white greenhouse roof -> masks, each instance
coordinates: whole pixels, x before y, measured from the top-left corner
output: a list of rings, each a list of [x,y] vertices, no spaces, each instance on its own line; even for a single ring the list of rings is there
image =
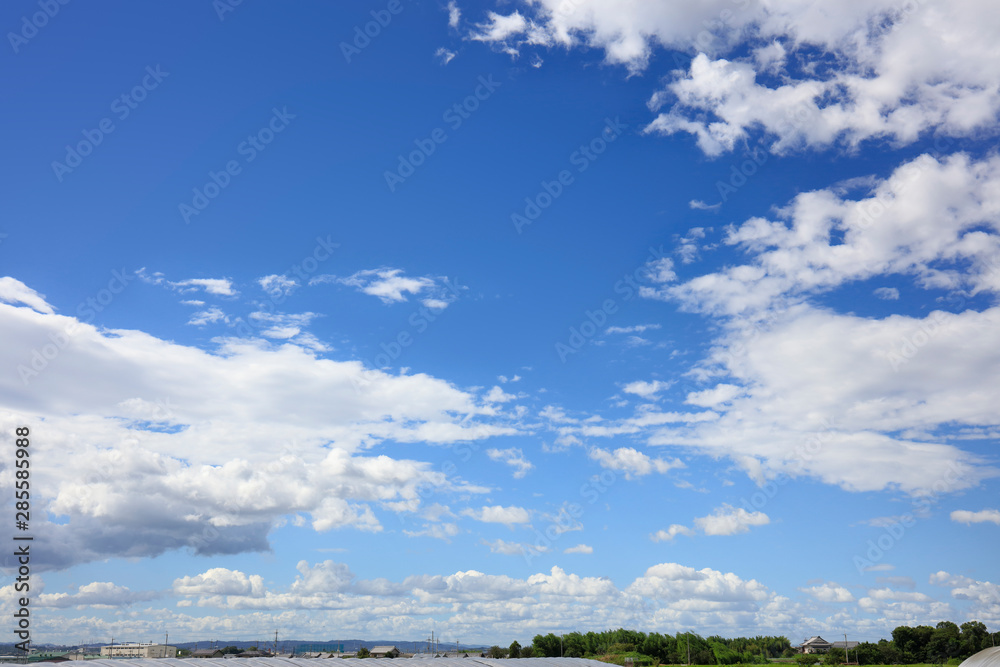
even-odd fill
[[[1000,647],[991,647],[983,650],[971,656],[961,663],[960,667],[1000,667]]]

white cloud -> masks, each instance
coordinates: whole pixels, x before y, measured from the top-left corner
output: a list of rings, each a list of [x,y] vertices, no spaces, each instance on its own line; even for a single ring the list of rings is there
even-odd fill
[[[195,576],[187,576],[174,580],[172,588],[174,593],[183,596],[232,595],[259,597],[264,594],[264,581],[259,575],[247,575],[240,571],[220,567],[210,569],[203,573]]]
[[[951,520],[957,522],[966,524],[990,522],[1000,525],[1000,510],[994,509],[985,509],[980,511],[958,510],[952,511],[950,515]]]
[[[173,282],[168,281],[168,284],[179,289],[182,293],[194,291],[201,289],[207,293],[218,296],[237,296],[238,292],[233,287],[232,281],[226,277],[219,279],[190,279]]]
[[[506,403],[514,400],[518,397],[514,395],[506,393],[498,386],[494,386],[484,397],[484,401],[488,403]]]
[[[451,538],[459,534],[460,531],[457,525],[453,523],[430,523],[424,525],[422,529],[418,531],[403,530],[404,534],[411,537],[429,537],[442,540],[448,543],[451,543]]]
[[[491,552],[506,555],[535,555],[549,551],[548,546],[539,546],[523,543],[508,542],[500,539],[491,542],[483,540],[482,544],[488,546]]]
[[[578,544],[578,545],[564,549],[562,553],[569,554],[592,554],[594,550],[593,547],[585,544]]]
[[[40,294],[23,283],[11,277],[4,277],[0,279],[0,301],[11,304],[16,304],[20,303],[24,304],[38,312],[46,314],[53,314],[54,310],[45,300],[44,296]]]
[[[483,506],[480,510],[466,509],[461,512],[462,515],[470,517],[478,521],[488,523],[498,523],[510,526],[530,523],[531,517],[531,512],[525,508],[514,506],[505,507],[498,505],[493,506]]]
[[[446,65],[457,56],[456,52],[451,51],[443,47],[439,47],[435,52],[434,55],[442,65]]]
[[[434,282],[431,278],[411,278],[400,275],[403,271],[399,269],[378,269],[361,271],[341,280],[343,284],[359,288],[363,293],[378,297],[385,303],[400,302],[407,300],[406,293],[415,295],[433,286]]]
[[[671,541],[678,535],[683,535],[690,536],[694,535],[694,531],[689,527],[679,524],[672,524],[665,530],[662,529],[651,535],[652,541],[656,542]]]
[[[770,523],[770,518],[761,511],[749,512],[742,508],[734,508],[726,503],[705,517],[696,518],[694,522],[696,527],[707,535],[724,536],[749,532],[750,526],[762,526]]]
[[[272,274],[258,279],[258,283],[265,292],[274,299],[286,297],[298,286],[298,282],[283,275]]]
[[[679,601],[689,599],[723,603],[726,607],[737,608],[745,607],[747,602],[758,602],[769,598],[767,588],[755,580],[744,580],[732,573],[725,573],[707,568],[700,570],[674,563],[665,563],[648,568],[644,576],[637,579],[626,588],[626,592],[654,599]]]
[[[500,42],[512,36],[519,35],[529,29],[530,25],[520,13],[516,11],[508,15],[503,15],[490,11],[487,21],[476,26],[479,31],[470,35],[470,39],[488,42]]]
[[[619,333],[623,334],[640,333],[649,330],[657,330],[661,328],[661,324],[642,324],[640,325],[636,325],[624,327],[614,326],[608,327],[605,332],[609,334]]]
[[[646,290],[643,296],[671,301],[684,309],[704,314],[719,331],[707,355],[692,372],[701,379],[726,379],[714,389],[689,395],[689,402],[721,411],[719,418],[690,430],[665,428],[649,437],[649,445],[691,445],[716,456],[729,456],[760,484],[779,473],[810,476],[852,491],[894,489],[917,495],[933,489],[960,490],[1000,473],[981,459],[932,435],[911,439],[906,434],[933,434],[948,425],[991,429],[999,423],[994,407],[1000,400],[1000,389],[992,379],[1000,369],[1000,353],[988,333],[1000,325],[1000,307],[969,308],[969,295],[1000,292],[1000,226],[994,212],[1000,209],[1000,159],[977,161],[958,155],[940,161],[923,155],[901,166],[857,201],[834,189],[803,193],[777,212],[777,220],[753,218],[728,229],[726,242],[748,253],[748,261],[686,281]],[[952,295],[941,302],[961,312],[933,311],[920,316],[890,315],[878,318],[839,313],[812,300],[840,287],[888,275],[911,278],[916,287]]]
[[[647,399],[653,397],[660,392],[665,390],[672,386],[672,382],[657,381],[652,382],[640,381],[634,381],[625,385],[623,389],[624,392],[633,394]]]
[[[461,11],[454,0],[449,0],[447,5],[448,15],[448,25],[452,28],[458,28],[461,16]]]
[[[723,383],[712,388],[698,392],[689,393],[686,398],[685,403],[702,407],[710,408],[714,408],[722,404],[729,403],[744,391],[739,386]]]
[[[492,448],[487,450],[487,456],[492,460],[501,462],[516,469],[513,474],[513,477],[519,479],[525,477],[530,470],[535,466],[525,458],[523,452],[520,448],[497,449]]]
[[[672,469],[685,467],[684,463],[676,458],[670,461],[659,458],[654,459],[643,453],[633,448],[617,448],[613,452],[595,447],[588,452],[588,456],[599,463],[603,468],[624,472],[626,479],[648,475],[654,472],[665,473]]]
[[[855,601],[855,597],[847,589],[840,585],[833,582],[828,582],[823,584],[806,588],[799,589],[817,600],[821,602],[832,602],[843,603]]]
[[[733,150],[759,128],[772,139],[770,149],[779,153],[802,146],[817,147],[841,144],[851,148],[868,139],[886,139],[896,144],[909,144],[932,129],[946,136],[967,136],[994,127],[1000,105],[1000,93],[994,85],[1000,74],[994,52],[1000,17],[980,0],[899,4],[897,0],[877,0],[863,4],[764,3],[736,8],[728,2],[712,1],[694,5],[669,3],[620,3],[613,0],[576,0],[568,11],[564,0],[537,0],[504,15],[491,11],[468,37],[490,43],[513,55],[528,47],[588,47],[604,51],[606,62],[625,66],[632,74],[643,71],[658,48],[697,54],[687,70],[673,77],[649,102],[653,110],[672,104],[649,124],[647,131],[670,134],[683,131],[695,136],[701,149],[710,156]],[[838,61],[838,68],[815,66],[813,53],[819,51]],[[730,59],[722,57],[747,44],[750,53]]]
[[[899,300],[900,296],[898,288],[880,287],[874,290],[873,294],[878,298],[884,300]]]
[[[930,583],[951,588],[951,595],[955,599],[969,602],[968,618],[985,619],[988,625],[1000,621],[1000,585],[989,581],[982,581],[960,575],[952,575],[943,570],[931,575],[929,579]]]
[[[417,296],[423,294],[422,303],[425,307],[442,310],[457,298],[457,290],[465,288],[452,284],[446,277],[436,278],[427,276],[414,278],[403,275],[403,269],[384,268],[361,270],[347,277],[339,277],[331,275],[322,275],[312,278],[308,284],[338,283],[356,288],[362,293],[377,297],[384,303],[389,304],[408,301],[408,295]]]
[[[700,200],[693,199],[689,201],[689,208],[697,210],[710,210],[714,211],[720,208],[723,202],[719,202],[710,205]]]
[[[62,593],[43,593],[31,602],[39,607],[55,608],[84,607],[124,607],[158,598],[162,595],[154,591],[132,591],[127,587],[118,585],[111,582],[94,582],[79,587],[74,594]]]
[[[221,321],[229,321],[224,312],[218,306],[212,306],[205,310],[196,312],[191,315],[188,321],[188,325],[199,326],[203,326]]]
[[[71,318],[0,303],[0,326],[6,334],[0,364],[15,370],[0,380],[0,395],[19,397],[16,407],[8,401],[0,405],[0,423],[36,426],[44,414],[46,438],[37,444],[39,456],[47,456],[46,482],[37,501],[64,518],[58,525],[41,520],[34,526],[38,567],[63,567],[96,559],[154,556],[183,547],[205,554],[268,550],[268,532],[287,517],[301,517],[314,530],[351,529],[377,532],[383,528],[376,512],[417,511],[427,490],[478,494],[487,490],[433,470],[429,463],[384,455],[364,456],[364,450],[383,442],[448,444],[519,432],[498,406],[484,407],[478,397],[425,374],[389,375],[357,363],[321,359],[305,348],[291,344],[273,345],[259,339],[224,339],[215,353],[183,345],[132,330],[103,331]],[[63,333],[66,343],[44,369],[33,370],[22,357],[36,342]]]
[[[672,259],[668,257],[663,257],[647,263],[644,268],[645,274],[647,279],[658,283],[665,283],[670,282],[676,279],[677,275],[673,268],[674,264]]]

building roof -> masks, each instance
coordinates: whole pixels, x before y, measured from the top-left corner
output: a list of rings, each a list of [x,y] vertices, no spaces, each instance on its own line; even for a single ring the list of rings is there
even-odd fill
[[[971,656],[961,663],[960,667],[1000,667],[1000,647],[992,647],[983,650]]]
[[[819,644],[826,645],[832,644],[820,636],[814,636],[807,640],[802,643],[803,646],[810,645],[815,645]]]
[[[399,652],[398,647],[385,645],[383,646],[376,646],[370,649],[370,653],[388,653],[394,651]]]

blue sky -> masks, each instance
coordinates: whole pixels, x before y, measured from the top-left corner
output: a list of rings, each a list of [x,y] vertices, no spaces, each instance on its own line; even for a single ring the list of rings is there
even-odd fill
[[[34,641],[250,638],[273,632],[302,639],[426,637],[505,644],[543,632],[631,627],[648,631],[735,635],[886,637],[896,625],[977,619],[1000,628],[997,377],[1000,273],[1000,162],[994,149],[1000,99],[996,15],[976,0],[819,6],[798,2],[619,3],[599,0],[488,3],[436,2],[233,4],[227,0],[91,7],[54,1],[4,4],[3,126],[0,315],[4,335],[0,419],[8,436],[21,424],[32,428]],[[8,568],[1,595],[6,610],[17,599]],[[12,452],[0,476],[12,498]]]

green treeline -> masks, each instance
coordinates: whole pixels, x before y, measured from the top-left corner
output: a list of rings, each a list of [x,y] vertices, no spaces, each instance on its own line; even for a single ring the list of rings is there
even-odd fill
[[[553,634],[535,636],[532,646],[519,649],[522,657],[528,654],[538,657],[606,657],[619,664],[624,664],[625,657],[632,657],[632,665],[679,664],[693,664],[741,664],[764,663],[769,659],[780,657],[792,649],[790,642],[786,637],[760,636],[752,638],[743,637],[731,639],[715,636],[704,638],[695,633],[679,633],[675,636],[620,629],[602,632],[568,633],[561,638]]]
[[[489,652],[490,657],[591,657],[623,666],[628,658],[634,667],[654,667],[661,664],[727,665],[740,664],[762,664],[777,658],[790,658],[798,656],[788,638],[771,636],[725,638],[718,636],[703,637],[695,633],[678,633],[674,635],[618,629],[599,632],[536,635],[531,645],[522,647],[517,641],[508,648],[492,647]],[[931,663],[935,664],[956,663],[983,649],[1000,644],[1000,633],[989,633],[985,625],[977,620],[959,625],[944,620],[935,626],[897,627],[892,633],[892,639],[861,643],[846,656],[842,649],[833,649],[828,654],[799,656],[796,661],[804,665],[819,662],[829,665],[847,661],[866,665]]]

